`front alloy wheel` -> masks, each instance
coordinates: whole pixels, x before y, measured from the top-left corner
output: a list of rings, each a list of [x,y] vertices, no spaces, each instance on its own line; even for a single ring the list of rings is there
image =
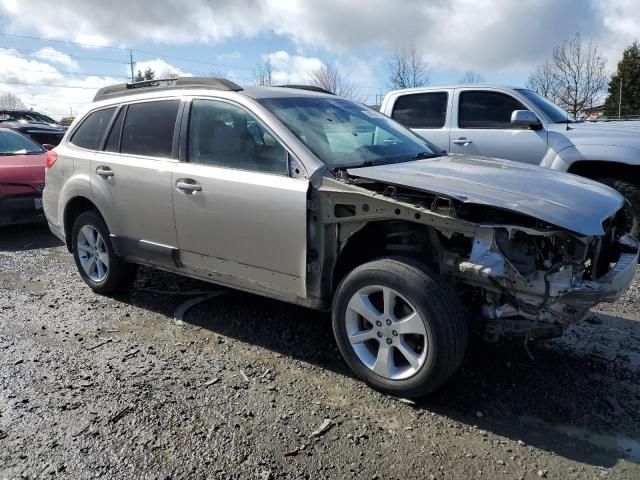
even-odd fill
[[[392,288],[379,285],[363,287],[354,294],[348,304],[345,318],[347,335],[357,357],[366,367],[385,379],[398,380],[409,378],[419,371],[426,359],[428,347],[427,334],[424,322],[414,306],[404,297]]]

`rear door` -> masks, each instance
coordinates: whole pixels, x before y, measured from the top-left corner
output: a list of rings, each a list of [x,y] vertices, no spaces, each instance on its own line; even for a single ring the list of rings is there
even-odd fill
[[[232,284],[250,284],[259,289],[277,290],[299,296],[305,296],[306,268],[306,216],[308,179],[290,177],[288,173],[288,152],[269,129],[257,118],[243,107],[227,101],[208,99],[193,99],[188,112],[184,113],[185,134],[181,146],[183,162],[175,166],[172,185],[181,263],[186,267],[198,270],[222,281],[226,278]]]
[[[181,102],[178,98],[132,103],[121,107],[111,126],[102,151],[98,152],[92,161],[91,182],[93,193],[103,204],[101,210],[105,215],[124,257],[173,266],[177,242],[172,201],[171,170],[177,162],[177,141],[173,141]]]
[[[538,130],[532,130],[528,128],[514,128],[511,123],[511,115],[514,110],[529,110],[521,102],[512,96],[502,92],[486,90],[479,90],[457,89],[455,93],[458,108],[453,110],[449,152],[479,155],[514,160],[537,165],[541,163],[547,152],[547,130],[543,127]]]
[[[393,119],[411,129],[419,135],[435,144],[443,150],[449,150],[449,129],[448,114],[451,108],[451,99],[453,90],[440,90],[419,93],[405,94],[400,95],[395,101],[391,115]]]

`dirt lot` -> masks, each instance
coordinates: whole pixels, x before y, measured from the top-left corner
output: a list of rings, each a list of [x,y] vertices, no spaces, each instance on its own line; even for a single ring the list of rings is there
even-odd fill
[[[631,291],[615,306],[603,305],[591,321],[575,327],[564,339],[530,344],[531,360],[521,343],[474,344],[461,370],[435,395],[412,405],[376,393],[353,378],[336,352],[327,315],[250,295],[231,292],[211,298],[187,311],[183,322],[173,320],[177,307],[198,295],[183,295],[188,290],[218,290],[214,286],[142,268],[132,292],[115,298],[96,296],[80,280],[70,255],[43,225],[0,229],[0,479],[25,478],[294,478],[435,479],[640,478],[640,274]],[[312,436],[326,418],[332,420],[329,430]]]

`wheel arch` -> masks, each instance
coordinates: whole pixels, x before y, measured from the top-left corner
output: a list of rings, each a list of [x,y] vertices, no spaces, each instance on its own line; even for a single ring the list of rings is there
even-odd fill
[[[636,185],[640,185],[640,165],[635,165],[621,162],[589,160],[580,160],[571,164],[567,172],[592,179],[609,178],[628,181]]]
[[[63,214],[63,227],[65,235],[65,240],[68,251],[72,253],[73,249],[71,235],[73,225],[78,216],[84,212],[94,210],[106,221],[97,206],[91,200],[84,196],[75,196],[66,203]]]
[[[415,259],[438,271],[440,270],[439,265],[438,248],[428,248],[438,241],[438,233],[435,228],[406,220],[379,220],[368,222],[361,228],[354,233],[342,244],[332,268],[331,283],[331,293],[335,292],[339,284],[348,273],[358,266],[381,257],[392,255]]]

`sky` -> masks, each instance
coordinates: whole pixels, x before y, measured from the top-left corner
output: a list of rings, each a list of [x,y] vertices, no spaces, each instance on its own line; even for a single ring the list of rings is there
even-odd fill
[[[58,118],[76,114],[90,103],[98,87],[130,80],[130,49],[136,70],[150,67],[158,74],[171,71],[184,75],[222,75],[240,84],[252,84],[255,66],[270,57],[275,83],[307,83],[310,72],[326,64],[336,68],[356,87],[356,92],[370,104],[388,91],[389,59],[394,50],[414,46],[429,66],[431,84],[458,83],[465,71],[474,71],[490,83],[524,86],[531,71],[551,54],[552,48],[580,32],[584,40],[594,42],[607,60],[609,70],[614,71],[624,48],[640,37],[640,0],[353,0],[107,0],[0,0],[0,93],[14,92],[30,107]]]

